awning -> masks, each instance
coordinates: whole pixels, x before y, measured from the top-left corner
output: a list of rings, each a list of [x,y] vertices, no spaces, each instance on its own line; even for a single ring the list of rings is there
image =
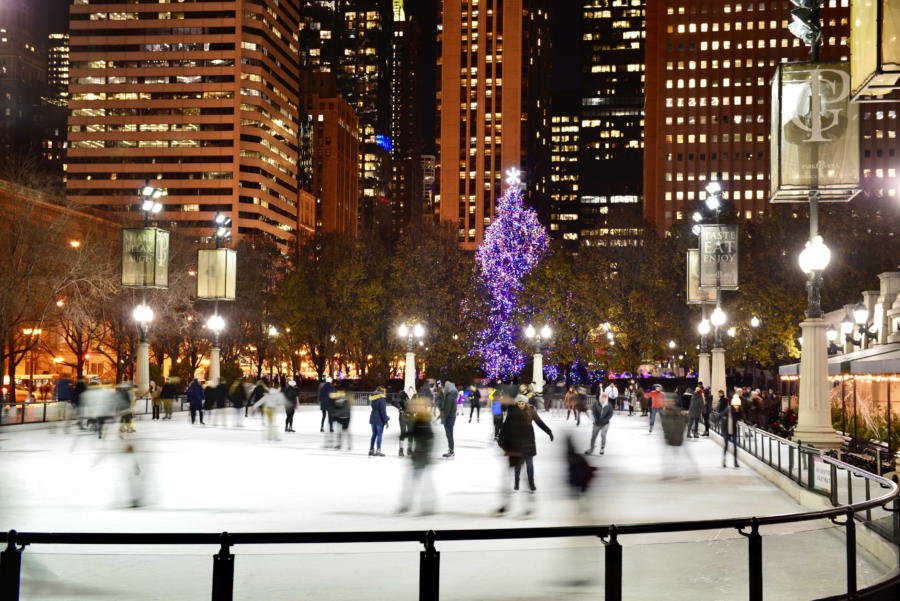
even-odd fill
[[[828,375],[853,374],[883,374],[900,373],[900,343],[892,343],[841,355],[832,356],[828,358]],[[779,366],[779,376],[799,375],[799,363]]]

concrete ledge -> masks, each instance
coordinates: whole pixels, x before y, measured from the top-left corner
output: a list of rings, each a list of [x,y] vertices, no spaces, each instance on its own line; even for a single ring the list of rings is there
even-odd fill
[[[738,451],[739,461],[751,468],[762,477],[780,489],[799,504],[815,511],[835,508],[828,498],[800,486],[793,480],[747,452],[739,446]],[[859,522],[857,526],[864,526],[856,528],[856,536],[857,544],[872,554],[880,561],[887,566],[897,566],[900,559],[900,551],[891,543]],[[713,430],[710,436],[720,447],[724,446],[722,437]]]

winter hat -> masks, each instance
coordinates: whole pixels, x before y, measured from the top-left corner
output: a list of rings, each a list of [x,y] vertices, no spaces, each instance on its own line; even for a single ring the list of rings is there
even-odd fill
[[[662,388],[663,388],[661,384],[655,384],[654,387],[657,390],[662,390]]]
[[[332,380],[331,376],[326,376],[325,381],[331,384]]]
[[[292,387],[295,386],[296,386],[296,382],[293,380],[289,380],[288,383],[288,385]]]

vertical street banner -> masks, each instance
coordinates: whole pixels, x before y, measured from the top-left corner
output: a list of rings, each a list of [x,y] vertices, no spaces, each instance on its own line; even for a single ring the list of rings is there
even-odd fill
[[[126,287],[145,288],[168,288],[169,238],[169,232],[158,228],[143,228],[123,229],[122,248],[122,285]]]
[[[827,202],[850,201],[859,191],[860,165],[860,122],[858,105],[850,103],[850,68],[847,62],[824,63],[783,63],[778,66],[772,84],[771,145],[771,202],[806,202],[811,192],[817,194],[820,201]]]
[[[738,225],[716,225],[710,224],[701,226],[699,256],[699,288],[704,289],[738,290]]]
[[[687,284],[686,288],[687,292],[687,304],[699,304],[706,303],[711,304],[716,301],[715,289],[700,289],[700,253],[699,249],[688,249],[687,254]]]
[[[199,249],[198,254],[197,287],[197,298],[207,300],[234,300],[236,292],[236,250],[224,248],[216,249]]]

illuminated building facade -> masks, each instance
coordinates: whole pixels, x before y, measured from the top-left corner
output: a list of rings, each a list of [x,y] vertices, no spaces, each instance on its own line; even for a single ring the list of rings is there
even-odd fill
[[[0,2],[0,153],[3,157],[16,156],[30,156],[38,154],[41,137],[41,99],[46,87],[46,60],[43,49],[44,45],[37,33],[37,14],[24,2]]]
[[[681,1],[670,0],[647,4],[647,75],[644,215],[662,232],[675,223],[689,218],[699,201],[705,198],[704,186],[709,179],[721,180],[728,208],[744,219],[753,219],[765,214],[769,201],[770,82],[778,62],[809,60],[809,50],[787,30],[791,5],[784,2],[726,2],[707,0]],[[862,104],[862,183],[870,198],[895,197],[899,186],[896,179],[897,109],[892,104]],[[849,0],[827,0],[822,11],[824,33],[821,60],[848,60]]]
[[[294,245],[301,227],[299,176],[298,15],[296,3],[273,0],[235,0],[215,3],[141,2],[114,5],[94,0],[81,0],[70,7],[69,148],[67,162],[67,194],[72,201],[116,211],[137,211],[137,191],[146,181],[167,191],[159,219],[167,227],[203,238],[210,236],[212,221],[217,211],[231,216],[234,237],[254,233],[269,236],[284,248]]]
[[[644,72],[644,52],[645,0],[582,0],[582,85],[581,102],[579,208],[562,214],[568,219],[577,218],[578,232],[566,232],[567,236],[579,235],[581,245],[629,246],[638,244],[642,231],[643,176]]]
[[[313,192],[316,198],[315,219],[315,229],[320,232],[356,235],[358,227],[359,169],[359,125],[354,110],[337,92],[335,79],[331,73],[301,73],[301,107],[311,118],[313,130]]]
[[[580,202],[579,185],[581,170],[579,159],[580,149],[581,113],[578,95],[566,94],[553,97],[551,124],[550,230],[552,238],[561,239],[569,250],[576,250],[579,244],[581,226],[579,219]]]
[[[439,218],[457,225],[459,242],[463,248],[474,249],[482,241],[484,230],[494,217],[494,200],[502,194],[505,170],[513,166],[521,168],[526,185],[526,202],[537,210],[545,224],[549,221],[550,121],[550,63],[549,0],[442,0],[438,5],[437,92],[437,115],[438,121],[436,193],[435,198]]]

